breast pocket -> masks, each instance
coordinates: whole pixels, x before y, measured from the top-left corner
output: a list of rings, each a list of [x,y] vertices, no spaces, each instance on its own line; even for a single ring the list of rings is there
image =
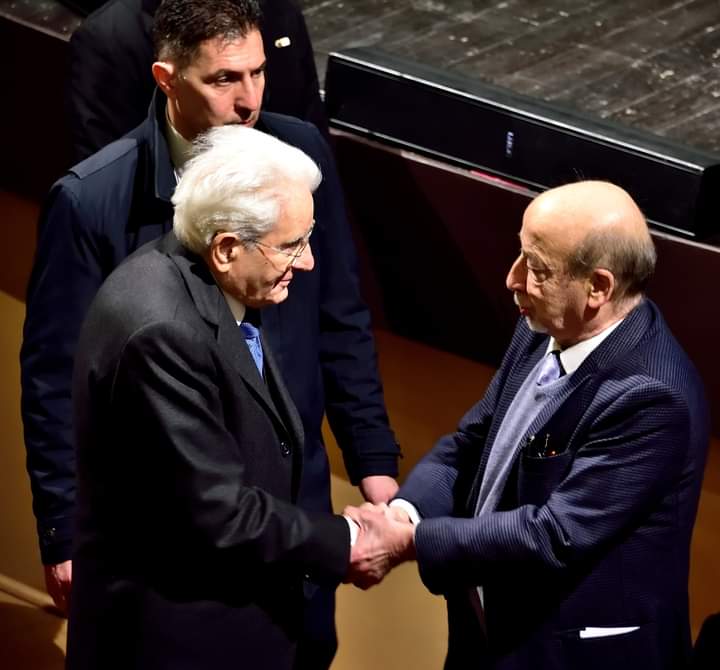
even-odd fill
[[[551,494],[566,475],[570,468],[574,454],[567,451],[555,456],[539,457],[532,457],[523,453],[520,458],[518,473],[518,498],[520,504],[530,504],[539,506],[545,503]]]
[[[561,636],[562,655],[564,659],[564,667],[588,670],[607,670],[614,667],[629,668],[656,668],[665,667],[658,646],[657,629],[651,621],[619,634],[586,637],[581,635],[579,631],[568,632]]]

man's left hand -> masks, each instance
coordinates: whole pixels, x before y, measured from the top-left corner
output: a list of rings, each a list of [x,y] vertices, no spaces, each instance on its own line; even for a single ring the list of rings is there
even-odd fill
[[[359,486],[361,492],[366,501],[374,504],[387,503],[394,497],[397,492],[399,487],[395,479],[389,476],[376,475],[374,476],[368,476],[362,479]]]

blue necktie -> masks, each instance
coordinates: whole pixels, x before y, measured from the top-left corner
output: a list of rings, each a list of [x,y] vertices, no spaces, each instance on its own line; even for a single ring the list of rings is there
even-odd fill
[[[545,355],[541,365],[537,379],[537,386],[543,386],[555,381],[565,374],[565,372],[559,358],[559,350],[554,350]]]
[[[259,372],[262,377],[263,374],[263,354],[259,331],[257,327],[247,321],[243,321],[240,325],[244,338]]]

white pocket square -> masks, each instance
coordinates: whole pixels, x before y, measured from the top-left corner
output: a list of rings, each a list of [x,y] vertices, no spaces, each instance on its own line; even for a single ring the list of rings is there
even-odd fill
[[[638,630],[640,626],[630,626],[628,627],[587,627],[579,631],[579,636],[581,639],[585,639],[605,637],[621,635],[629,633]]]

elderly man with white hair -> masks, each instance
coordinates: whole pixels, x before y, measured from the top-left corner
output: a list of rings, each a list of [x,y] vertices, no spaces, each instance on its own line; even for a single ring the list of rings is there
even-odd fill
[[[197,155],[184,170],[174,196],[174,232],[136,252],[107,279],[90,308],[78,345],[73,388],[77,441],[79,510],[67,659],[68,669],[292,668],[302,623],[304,576],[333,587],[350,574],[352,521],[341,516],[308,514],[295,505],[302,466],[303,426],[261,332],[259,308],[286,300],[294,273],[312,270],[314,261],[308,242],[313,229],[313,192],[322,178],[316,165],[302,152],[266,134],[246,128],[229,126],[209,131]],[[352,549],[354,561],[368,558],[368,534],[361,532]],[[412,528],[388,519],[385,532],[405,538]]]

